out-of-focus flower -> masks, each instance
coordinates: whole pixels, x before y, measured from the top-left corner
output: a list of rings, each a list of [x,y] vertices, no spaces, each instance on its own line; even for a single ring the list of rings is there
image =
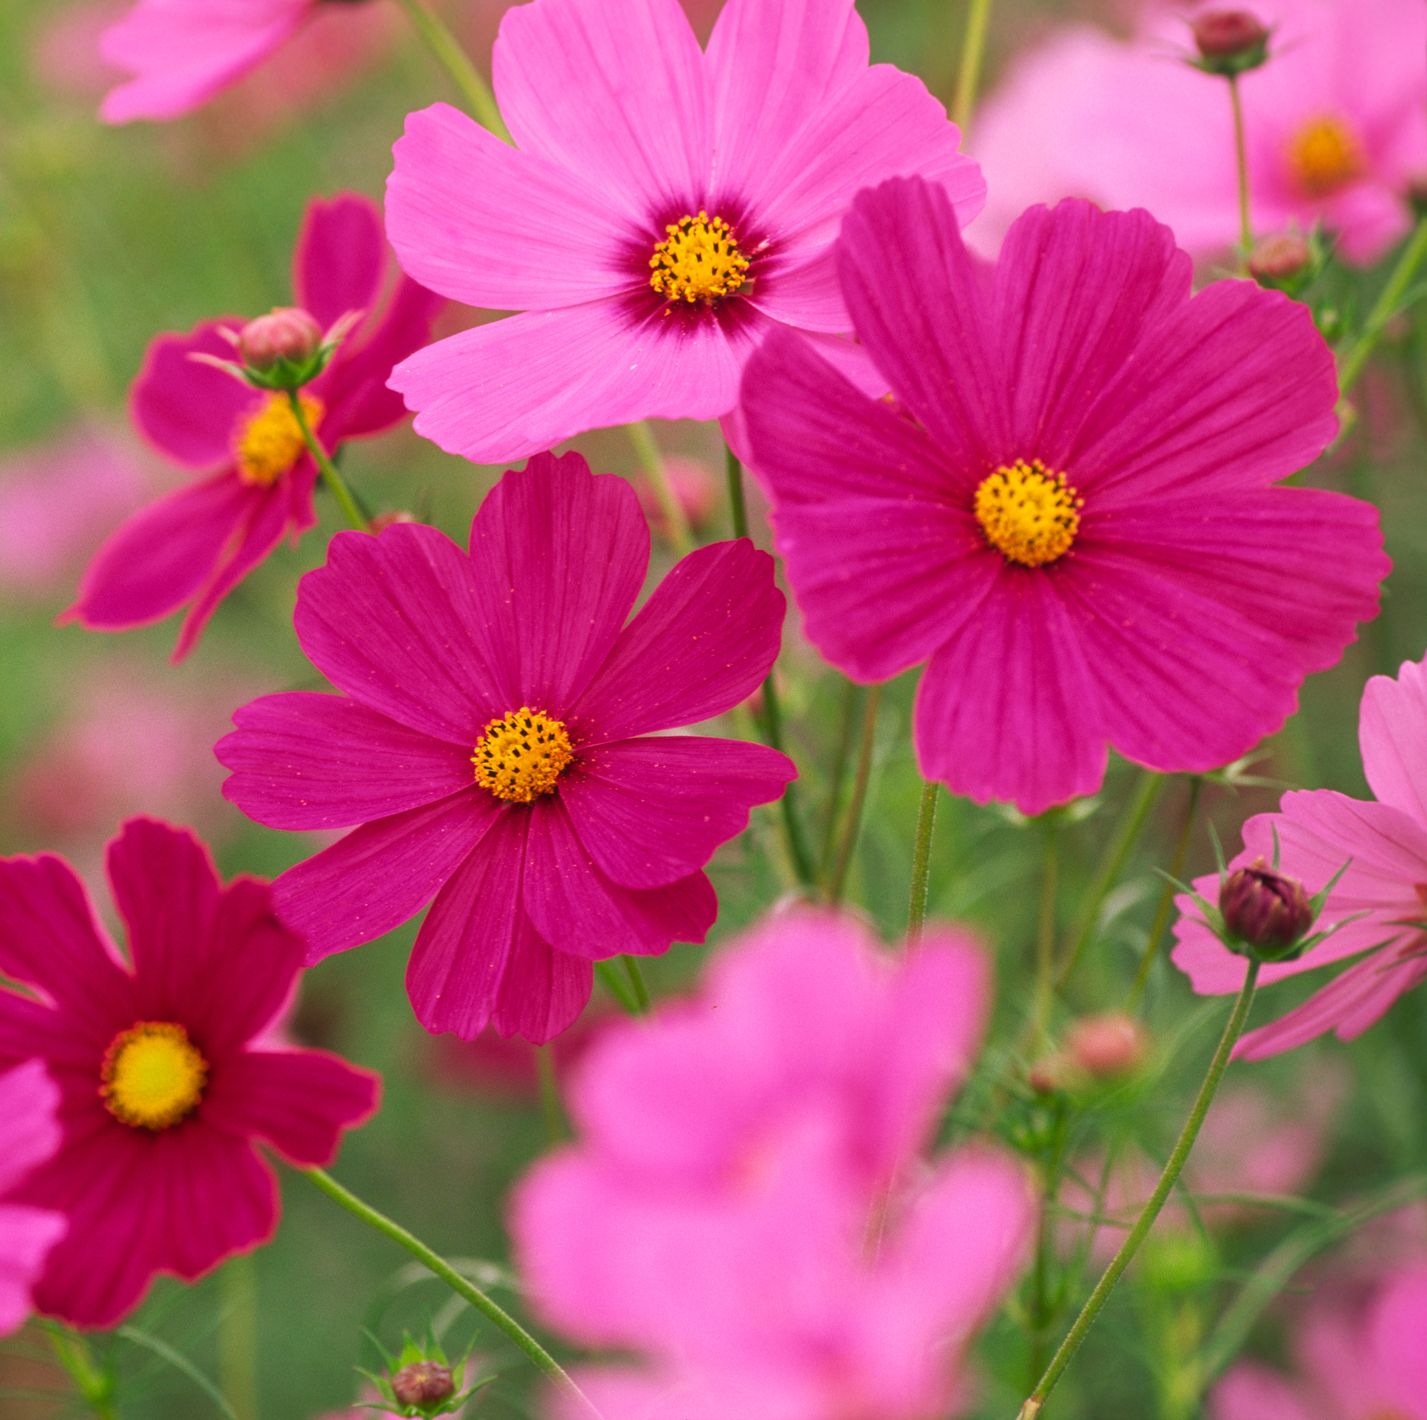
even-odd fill
[[[164,335],[152,344],[133,392],[133,417],[141,432],[166,456],[189,469],[217,472],[152,504],[123,524],[106,542],[85,574],[70,615],[91,629],[120,630],[151,622],[188,605],[174,654],[176,661],[190,652],[219,602],[290,532],[294,538],[314,524],[313,489],[318,474],[284,392],[254,390],[191,355],[227,358],[233,351],[219,330],[235,321],[205,323],[186,335]],[[326,329],[353,310],[365,313],[323,371],[300,395],[305,416],[329,453],[344,441],[382,432],[404,417],[401,401],[384,385],[393,363],[426,339],[441,300],[401,276],[387,292],[390,261],[376,208],[364,198],[349,194],[310,204],[293,263],[297,302]]]
[[[755,471],[770,495],[775,538],[809,638],[829,661],[860,682],[878,682],[925,661],[913,726],[922,773],[977,801],[1008,800],[1030,815],[1101,786],[1109,744],[1132,761],[1163,771],[1207,771],[1236,759],[1288,718],[1305,675],[1331,666],[1378,605],[1377,586],[1388,570],[1376,508],[1332,492],[1272,486],[1314,460],[1336,431],[1334,361],[1305,307],[1247,282],[1219,281],[1191,297],[1189,260],[1148,213],[1102,213],[1083,201],[1030,210],[1010,232],[992,276],[966,252],[945,195],[917,178],[896,180],[858,195],[838,243],[841,277],[858,336],[900,403],[868,399],[791,331],[773,334],[750,362],[742,391]]]
[[[647,1023],[613,1025],[578,1069],[567,1099],[580,1139],[536,1167],[515,1195],[512,1230],[533,1303],[548,1322],[589,1345],[634,1350],[647,1360],[643,1368],[588,1370],[579,1379],[610,1420],[724,1420],[737,1414],[767,1420],[911,1420],[961,1407],[967,1397],[964,1354],[972,1335],[1013,1281],[1034,1214],[1025,1179],[1013,1161],[975,1146],[924,1159],[937,1118],[971,1064],[988,1011],[984,955],[962,933],[935,929],[897,958],[884,955],[852,919],[800,910],[765,923],[715,959],[701,997],[664,1006]]]
[[[222,887],[204,847],[188,832],[134,818],[109,846],[108,877],[130,941],[127,963],[104,934],[83,886],[63,860],[49,855],[0,860],[0,974],[39,995],[0,989],[0,1065],[34,1058],[45,1063],[61,1092],[59,1151],[4,1194],[2,1202],[55,1209],[65,1216],[68,1231],[48,1256],[33,1291],[37,1309],[82,1327],[109,1327],[136,1305],[157,1272],[192,1280],[232,1253],[251,1249],[272,1235],[279,1209],[275,1177],[254,1146],[261,1138],[297,1164],[330,1163],[342,1131],[369,1116],[376,1101],[376,1078],[320,1052],[267,1049],[258,1040],[287,1003],[301,966],[302,944],[273,917],[267,885],[244,877]]]
[[[587,430],[650,418],[717,418],[734,409],[742,367],[761,336],[787,324],[838,350],[849,323],[833,271],[831,248],[848,203],[859,187],[895,173],[919,172],[944,187],[961,222],[979,210],[984,189],[978,168],[958,152],[959,132],[919,80],[888,65],[869,66],[867,30],[849,0],[727,0],[705,54],[677,0],[536,0],[507,12],[494,53],[494,89],[517,146],[508,146],[446,104],[410,115],[387,190],[387,230],[404,268],[416,279],[467,305],[522,313],[443,340],[404,361],[393,374],[422,434],[447,450],[484,463],[521,458]]]
[[[301,580],[294,624],[304,651],[344,695],[293,693],[267,697],[242,708],[216,754],[233,773],[223,792],[253,819],[284,830],[360,826],[332,847],[281,875],[273,889],[284,918],[307,937],[310,962],[382,935],[435,899],[417,938],[406,981],[416,1014],[428,1030],[472,1037],[487,1025],[541,1043],[567,1028],[591,994],[593,961],[623,953],[662,954],[674,940],[702,942],[717,913],[716,894],[702,870],[720,844],[744,831],[752,805],[777,799],[797,771],[785,756],[760,744],[656,732],[708,719],[734,706],[765,678],[778,651],[784,607],[769,557],[744,539],[705,546],[681,560],[625,626],[648,571],[649,533],[631,486],[572,455],[537,457],[524,472],[509,471],[483,503],[472,525],[469,557],[436,529],[410,523],[333,538],[327,565]]]
[[[697,530],[706,524],[714,512],[718,499],[718,484],[706,463],[699,459],[675,455],[665,458],[665,472],[675,501],[690,527]],[[642,509],[656,531],[667,535],[668,529],[663,508],[647,477],[642,475],[635,484]]]
[[[1017,60],[974,124],[976,154],[989,183],[988,210],[967,235],[977,246],[990,249],[1029,203],[1085,196],[1111,208],[1145,207],[1174,230],[1178,243],[1197,256],[1216,257],[1231,250],[1238,237],[1236,172],[1229,100],[1223,82],[1186,64],[1193,38],[1181,4],[1147,4],[1139,32],[1130,43],[1083,25],[1064,28],[1038,49]],[[1427,7],[1418,0],[1262,0],[1252,8],[1272,31],[1269,62],[1241,76],[1255,230],[1310,229],[1319,220],[1339,238],[1339,250],[1348,261],[1370,264],[1409,229],[1408,184],[1427,164]]]
[[[1072,1023],[1066,1034],[1065,1047],[1070,1062],[1095,1080],[1113,1080],[1134,1074],[1145,1063],[1151,1045],[1146,1030],[1135,1018],[1124,1013],[1116,1012],[1083,1017]]]
[[[1281,866],[1316,894],[1347,865],[1329,894],[1317,921],[1321,928],[1339,927],[1332,936],[1294,961],[1264,966],[1259,979],[1263,985],[1365,954],[1296,1010],[1242,1037],[1235,1054],[1253,1060],[1280,1053],[1332,1030],[1342,1040],[1352,1040],[1377,1021],[1403,993],[1427,979],[1427,662],[1403,663],[1397,679],[1377,675],[1368,681],[1362,697],[1359,734],[1364,770],[1377,801],[1360,801],[1329,789],[1285,793],[1278,812],[1256,815],[1243,826],[1244,848],[1229,866],[1238,868],[1277,851]],[[1182,895],[1173,959],[1201,995],[1238,992],[1247,965],[1219,942]],[[1196,879],[1196,891],[1215,890],[1215,878]]]
[[[0,1197],[23,1181],[28,1173],[51,1158],[60,1145],[61,1131],[57,1116],[60,1099],[59,1091],[40,1061],[30,1061],[0,1073]],[[32,1311],[31,1288],[45,1265],[46,1256],[66,1231],[65,1217],[49,1207],[0,1202],[0,1337],[16,1330]]]

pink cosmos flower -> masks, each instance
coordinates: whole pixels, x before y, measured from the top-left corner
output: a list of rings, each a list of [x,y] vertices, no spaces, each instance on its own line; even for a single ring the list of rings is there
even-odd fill
[[[51,1158],[60,1145],[61,1133],[56,1116],[61,1096],[40,1061],[30,1061],[0,1074],[0,1196],[22,1181],[28,1173]],[[43,1268],[47,1254],[64,1233],[67,1226],[63,1215],[48,1208],[0,1202],[0,1337],[16,1330],[32,1311],[31,1288]]]
[[[209,476],[150,505],[121,526],[102,547],[85,575],[69,615],[91,629],[118,630],[146,624],[188,605],[174,654],[175,661],[191,652],[216,605],[290,532],[294,538],[314,524],[313,491],[317,473],[284,393],[253,390],[222,371],[190,359],[195,353],[232,358],[232,349],[218,331],[231,321],[206,322],[187,334],[162,335],[151,346],[133,392],[133,417],[140,431],[169,459]],[[309,206],[294,258],[295,298],[325,329],[350,310],[364,311],[367,317],[348,335],[324,372],[299,395],[310,424],[329,452],[348,439],[379,433],[403,418],[401,403],[384,386],[393,363],[426,339],[441,301],[414,283],[400,277],[383,303],[390,261],[376,208],[364,198],[347,193]]]
[[[1230,1371],[1211,1396],[1211,1420],[1427,1420],[1427,1266],[1414,1265],[1387,1274],[1365,1306],[1349,1307],[1334,1299],[1310,1305],[1292,1345],[1299,1373],[1291,1379],[1278,1371],[1255,1362],[1243,1362]]]
[[[223,792],[253,819],[284,830],[360,826],[332,847],[281,875],[273,889],[283,917],[307,938],[310,962],[382,935],[435,899],[417,938],[406,981],[415,1012],[428,1030],[473,1037],[490,1021],[499,1033],[544,1042],[571,1024],[590,995],[593,961],[622,953],[661,954],[675,940],[702,941],[716,914],[716,896],[702,869],[718,846],[745,829],[751,806],[776,799],[796,772],[788,758],[759,744],[654,733],[725,712],[765,679],[778,650],[785,601],[774,585],[771,559],[745,539],[705,546],[679,562],[626,627],[625,622],[646,577],[650,537],[631,486],[572,455],[534,459],[526,472],[508,472],[480,507],[471,529],[470,558],[434,528],[396,523],[376,537],[342,533],[332,541],[327,565],[301,579],[295,618],[297,637],[311,660],[345,695],[290,693],[263,698],[241,709],[216,754],[233,773]]]
[[[33,1292],[37,1309],[82,1327],[109,1327],[137,1304],[156,1272],[171,1272],[191,1281],[231,1253],[248,1250],[270,1237],[278,1216],[277,1180],[254,1146],[260,1137],[298,1165],[322,1165],[333,1159],[341,1131],[367,1118],[376,1104],[377,1079],[324,1052],[270,1049],[256,1039],[284,1008],[301,966],[301,942],[274,919],[266,884],[245,878],[222,887],[204,847],[190,833],[147,819],[130,819],[108,848],[108,877],[129,937],[130,961],[123,960],[102,929],[82,885],[62,859],[47,855],[0,860],[0,974],[35,994],[0,989],[0,1063],[31,1059],[44,1061],[60,1090],[59,1151],[4,1194],[0,1202],[57,1209],[67,1219],[67,1234],[50,1252]]]
[[[985,193],[978,168],[958,153],[959,132],[920,81],[887,65],[868,66],[868,35],[850,0],[728,0],[704,53],[677,0],[535,0],[506,14],[494,52],[494,89],[517,146],[507,146],[450,106],[436,105],[409,116],[387,191],[388,234],[405,270],[417,280],[465,304],[525,313],[447,338],[402,362],[391,378],[417,416],[415,429],[448,451],[485,463],[523,457],[589,429],[649,418],[716,418],[735,407],[741,369],[762,335],[784,324],[812,333],[834,353],[849,322],[833,273],[831,246],[847,204],[860,186],[896,173],[922,173],[945,189],[961,222],[977,212]]]
[[[964,1400],[963,1358],[972,1334],[1016,1277],[1034,1212],[1025,1178],[1012,1160],[977,1146],[923,1158],[945,1104],[969,1070],[989,1012],[988,965],[980,949],[959,931],[936,929],[896,958],[883,952],[851,917],[801,910],[768,920],[714,959],[700,997],[663,1006],[647,1022],[612,1024],[576,1070],[567,1100],[579,1139],[538,1166],[515,1194],[511,1228],[533,1304],[549,1323],[588,1345],[633,1350],[649,1358],[646,1367],[592,1370],[578,1377],[609,1420],[725,1420],[732,1415],[774,1420],[921,1420]]]
[[[1221,256],[1238,240],[1237,185],[1229,100],[1224,80],[1195,71],[1184,60],[1194,49],[1183,3],[1146,4],[1138,34],[1126,43],[1088,25],[1068,26],[1016,61],[974,125],[977,154],[989,181],[988,210],[970,234],[977,247],[992,247],[1020,212],[1032,203],[1082,195],[1110,207],[1144,206],[1173,229],[1178,243],[1196,255]],[[1273,28],[1270,62],[1242,77],[1253,222],[1259,234],[1322,222],[1338,236],[1340,253],[1354,263],[1372,264],[1411,227],[1408,186],[1427,171],[1427,6],[1416,0],[1260,0],[1249,8]]]
[[[1402,664],[1397,679],[1377,675],[1368,681],[1362,697],[1359,736],[1365,775],[1377,801],[1360,801],[1329,789],[1285,793],[1278,812],[1257,815],[1244,824],[1244,848],[1230,863],[1233,869],[1262,858],[1272,862],[1276,834],[1282,871],[1301,880],[1311,894],[1320,890],[1347,864],[1323,908],[1320,928],[1356,917],[1296,961],[1262,967],[1259,980],[1264,985],[1361,955],[1360,959],[1293,1011],[1242,1037],[1235,1054],[1251,1060],[1271,1056],[1332,1031],[1342,1040],[1352,1040],[1377,1021],[1401,995],[1427,978],[1427,762],[1427,661]],[[1187,896],[1181,896],[1173,959],[1201,995],[1238,992],[1247,964],[1215,939]],[[1219,889],[1216,875],[1195,879],[1196,890],[1213,900]]]
[[[1331,666],[1377,604],[1377,585],[1388,570],[1375,508],[1331,492],[1271,486],[1312,461],[1335,432],[1333,357],[1303,306],[1246,282],[1219,282],[1190,297],[1190,261],[1147,213],[1102,213],[1082,201],[1028,211],[1010,232],[993,275],[968,257],[945,195],[918,179],[898,179],[857,197],[838,244],[841,279],[858,335],[900,403],[869,400],[790,331],[772,335],[750,363],[742,393],[755,470],[770,495],[775,538],[810,639],[826,658],[859,682],[880,681],[927,660],[916,702],[915,736],[922,773],[979,802],[1008,799],[1030,814],[1100,787],[1109,746],[1158,771],[1205,771],[1235,759],[1287,719],[1305,674]]]

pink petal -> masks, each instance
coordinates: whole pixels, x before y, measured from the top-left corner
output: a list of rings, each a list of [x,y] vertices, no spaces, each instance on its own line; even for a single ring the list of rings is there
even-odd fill
[[[675,565],[620,636],[600,671],[582,694],[575,712],[591,743],[620,740],[662,729],[700,722],[739,703],[765,679],[778,653],[785,602],[774,582],[772,559],[745,539],[701,547]]]
[[[0,1193],[5,1192],[32,1169],[54,1155],[61,1143],[61,1131],[56,1116],[60,1101],[60,1095],[42,1060],[34,1059],[0,1073]]]
[[[1320,1420],[1319,1412],[1310,1407],[1300,1392],[1278,1373],[1255,1362],[1239,1362],[1215,1388],[1210,1397],[1211,1420]]]
[[[553,949],[536,935],[532,928],[522,937],[518,950],[513,951],[501,980],[490,1022],[493,1029],[503,1037],[517,1036],[536,1044],[546,1043],[574,1024],[588,1001],[593,988],[593,963]]]
[[[202,323],[186,334],[163,334],[151,343],[131,393],[131,412],[136,427],[164,456],[190,469],[206,471],[231,463],[235,430],[241,417],[250,412],[263,397],[225,372],[189,358],[198,353],[232,360],[232,346],[218,332],[222,328],[238,329],[243,322],[238,317]]]
[[[354,193],[344,193],[330,199],[315,199],[307,208],[294,254],[293,285],[298,305],[312,314],[324,331],[350,311],[372,312],[380,299],[388,256],[379,213],[372,201]]]
[[[296,692],[263,697],[234,712],[236,731],[219,741],[214,751],[221,763],[234,772],[224,785],[224,796],[251,818],[270,827],[296,830],[347,827],[430,803],[470,785],[474,777],[470,750],[407,728],[343,696]]]
[[[48,1255],[67,1229],[67,1222],[62,1214],[47,1209],[0,1204],[0,1337],[18,1329],[28,1318],[33,1308],[31,1293],[33,1283],[42,1270]]]
[[[580,839],[601,874],[626,887],[649,888],[666,885],[703,867],[720,845],[746,829],[752,805],[776,800],[797,770],[786,756],[761,745],[703,737],[654,736],[602,745],[579,753],[578,770],[560,782],[559,797]]]
[[[1376,798],[1404,812],[1427,828],[1427,663],[1404,662],[1396,679],[1385,676],[1372,676],[1364,689],[1360,716],[1359,737],[1365,774]]]
[[[1412,1415],[1414,1406],[1420,1416],[1427,1397],[1427,1349],[1420,1344],[1427,1322],[1427,1270],[1419,1260],[1386,1283],[1373,1306],[1368,1331],[1372,1368],[1389,1404],[1401,1408],[1403,1415]]]

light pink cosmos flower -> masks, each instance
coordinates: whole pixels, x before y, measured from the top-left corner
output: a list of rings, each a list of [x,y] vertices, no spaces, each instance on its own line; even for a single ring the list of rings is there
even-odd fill
[[[568,1027],[590,997],[593,961],[623,953],[662,954],[674,940],[702,942],[717,913],[716,894],[702,870],[718,846],[746,828],[751,806],[778,798],[796,771],[787,757],[756,743],[657,732],[707,719],[741,702],[766,676],[778,652],[785,602],[774,583],[772,559],[745,539],[702,547],[679,562],[626,625],[647,573],[650,538],[633,489],[621,478],[593,475],[579,455],[533,459],[525,472],[507,472],[473,519],[469,557],[438,530],[411,523],[333,538],[327,564],[300,582],[294,627],[305,652],[344,695],[293,693],[265,697],[239,710],[216,754],[233,773],[223,792],[253,819],[279,829],[356,828],[338,843],[279,877],[273,890],[284,918],[307,938],[311,962],[385,934],[435,899],[417,938],[406,981],[414,1009],[427,1030],[473,1037],[487,1025],[541,1043]]]
[[[83,886],[63,860],[49,855],[0,860],[0,974],[33,994],[0,987],[0,1063],[42,1060],[61,1091],[59,1151],[0,1196],[0,1203],[51,1208],[64,1214],[68,1231],[48,1255],[33,1292],[37,1309],[83,1327],[110,1327],[137,1304],[157,1272],[171,1272],[191,1281],[234,1252],[249,1250],[272,1235],[278,1216],[277,1180],[254,1146],[262,1138],[293,1162],[309,1166],[330,1163],[342,1131],[366,1119],[376,1105],[376,1078],[320,1051],[272,1049],[261,1037],[291,996],[301,964],[301,943],[273,917],[266,884],[242,877],[223,887],[204,848],[191,834],[148,819],[132,819],[109,846],[107,876],[128,931],[130,958],[125,962],[100,926]]]
[[[289,533],[295,538],[314,524],[313,489],[318,474],[284,394],[256,390],[191,357],[195,353],[231,358],[233,349],[218,331],[241,320],[207,322],[186,335],[163,335],[151,345],[132,395],[133,417],[141,433],[170,460],[209,476],[152,504],[124,523],[104,544],[83,578],[76,602],[67,614],[91,629],[118,630],[146,624],[188,605],[173,659],[189,654],[218,603]],[[349,311],[362,311],[366,317],[347,336],[324,372],[300,392],[305,413],[328,452],[347,440],[382,432],[405,417],[400,401],[384,385],[393,364],[427,338],[441,300],[401,276],[388,291],[391,262],[374,205],[353,193],[310,204],[293,260],[296,301],[326,329]]]
[[[61,1095],[40,1061],[30,1061],[0,1073],[0,1197],[24,1180],[27,1174],[53,1157],[62,1140],[57,1114]],[[44,1267],[46,1256],[67,1230],[64,1216],[48,1207],[0,1202],[0,1337],[17,1329],[33,1311],[31,1289]]]
[[[1250,1060],[1275,1055],[1332,1030],[1342,1041],[1354,1039],[1379,1019],[1402,994],[1427,979],[1427,683],[1427,663],[1404,663],[1396,679],[1380,675],[1369,679],[1362,696],[1359,735],[1364,771],[1376,801],[1361,801],[1328,789],[1285,793],[1278,812],[1256,815],[1243,826],[1244,847],[1229,866],[1246,866],[1260,857],[1272,862],[1276,834],[1282,871],[1301,880],[1310,893],[1317,893],[1346,865],[1318,919],[1322,928],[1356,917],[1296,961],[1264,966],[1258,980],[1265,985],[1361,955],[1360,959],[1282,1019],[1244,1035],[1235,1053]],[[1239,991],[1247,964],[1214,937],[1187,896],[1181,896],[1173,959],[1200,994],[1224,994]],[[1195,889],[1213,900],[1219,889],[1216,875],[1195,879]]]
[[[1174,230],[1178,244],[1198,256],[1223,256],[1238,239],[1237,183],[1228,92],[1223,79],[1193,70],[1184,59],[1194,51],[1184,4],[1145,5],[1138,34],[1128,43],[1087,25],[1069,26],[1016,60],[974,124],[976,153],[990,183],[987,210],[968,235],[976,247],[990,250],[1027,205],[1069,196],[1087,197],[1111,208],[1145,207]],[[1273,28],[1270,62],[1242,77],[1253,223],[1260,234],[1324,222],[1347,260],[1364,265],[1376,260],[1411,227],[1408,187],[1427,172],[1427,11],[1421,0],[1260,0],[1249,8]]]
[[[1147,213],[1103,213],[1080,201],[1029,211],[1010,232],[993,276],[967,255],[945,195],[918,179],[898,179],[858,196],[838,244],[841,278],[858,335],[899,403],[868,399],[791,331],[772,335],[750,363],[742,392],[755,469],[770,497],[775,538],[810,641],[853,680],[876,682],[928,661],[916,701],[915,738],[922,773],[977,801],[1008,800],[1030,815],[1100,787],[1108,743],[1132,760],[1162,771],[1206,771],[1235,759],[1288,718],[1305,674],[1334,665],[1359,622],[1376,614],[1378,584],[1388,570],[1375,508],[1332,492],[1271,486],[1312,461],[1336,431],[1333,359],[1304,306],[1245,282],[1219,282],[1190,297],[1190,261]]]
[[[1211,1396],[1210,1420],[1427,1420],[1427,1266],[1414,1265],[1387,1274],[1365,1306],[1346,1306],[1338,1298],[1310,1304],[1293,1341],[1297,1372],[1292,1378],[1256,1362],[1242,1362],[1227,1374]]]
[[[816,334],[830,351],[845,353],[848,318],[835,280],[830,249],[846,206],[859,187],[893,174],[919,172],[945,189],[961,222],[977,212],[985,192],[978,168],[958,153],[959,132],[919,80],[888,65],[868,66],[868,35],[850,0],[728,0],[704,53],[677,0],[535,0],[506,14],[494,54],[494,90],[517,146],[507,146],[450,106],[439,104],[409,116],[387,189],[387,232],[405,270],[415,279],[467,305],[525,313],[448,338],[402,362],[391,380],[417,415],[416,430],[448,451],[485,463],[521,458],[587,430],[650,418],[717,418],[735,407],[742,368],[761,336],[783,324]]]
[[[568,1104],[579,1139],[538,1166],[514,1195],[512,1232],[532,1303],[549,1323],[587,1345],[633,1351],[648,1359],[641,1367],[589,1370],[578,1378],[609,1420],[727,1420],[731,1415],[773,1420],[918,1420],[964,1403],[969,1340],[1017,1275],[1034,1212],[1026,1180],[1015,1162],[980,1146],[923,1158],[947,1099],[967,1074],[989,1011],[985,955],[963,933],[939,928],[896,957],[881,951],[864,928],[847,916],[800,910],[767,921],[714,959],[699,997],[663,1006],[647,1022],[612,1024],[575,1071]]]

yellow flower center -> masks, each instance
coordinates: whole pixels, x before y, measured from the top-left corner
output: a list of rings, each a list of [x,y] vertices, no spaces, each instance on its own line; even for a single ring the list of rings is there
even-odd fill
[[[476,782],[500,799],[511,802],[529,803],[538,795],[552,794],[563,771],[573,759],[573,749],[564,723],[527,706],[488,722],[472,756]]]
[[[115,1036],[104,1056],[101,1068],[100,1096],[109,1112],[123,1124],[156,1132],[173,1127],[191,1114],[200,1102],[207,1080],[208,1064],[181,1025],[168,1022],[140,1022]]]
[[[256,411],[240,419],[234,442],[234,453],[240,477],[247,483],[267,487],[290,472],[305,451],[305,440],[285,393],[272,392]],[[309,427],[315,432],[325,411],[322,401],[303,393],[298,398]]]
[[[1358,176],[1363,168],[1363,155],[1356,134],[1343,120],[1331,115],[1323,115],[1307,120],[1289,140],[1288,154],[1291,171],[1301,188],[1312,195],[1323,195],[1331,192]]]
[[[655,246],[650,262],[652,289],[672,302],[713,304],[717,300],[737,293],[745,284],[750,263],[742,252],[728,223],[721,217],[710,217],[701,209],[697,216],[687,215],[666,227],[667,236]]]
[[[1050,473],[1039,460],[1018,460],[1012,465],[999,467],[979,483],[974,500],[974,514],[988,542],[1010,561],[1029,568],[1054,562],[1069,551],[1077,534],[1083,501],[1061,472]]]

